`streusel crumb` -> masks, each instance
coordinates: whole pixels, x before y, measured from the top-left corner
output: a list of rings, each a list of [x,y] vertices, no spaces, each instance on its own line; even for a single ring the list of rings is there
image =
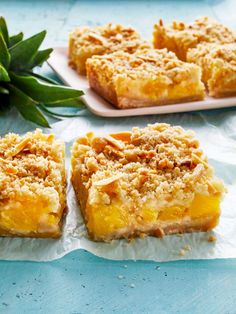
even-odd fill
[[[182,22],[178,22],[174,21],[171,26],[165,27],[162,20],[154,26],[153,40],[155,48],[166,48],[176,53],[177,56],[182,60],[186,61],[186,56],[188,49],[196,47],[199,43],[220,43],[218,44],[235,43],[236,41],[236,37],[234,33],[229,29],[225,26],[218,22],[210,19],[207,17],[201,17],[193,22],[192,24],[186,24]]]
[[[54,136],[50,134],[43,134],[41,130],[37,130],[33,133],[28,133],[22,137],[16,134],[10,133],[0,139],[0,204],[5,200],[13,198],[16,194],[21,193],[29,194],[33,191],[40,190],[48,187],[52,187],[56,189],[61,196],[63,187],[61,184],[66,179],[61,177],[60,169],[58,169],[58,164],[60,164],[64,156],[58,154],[58,149],[59,142],[54,142]]]
[[[144,49],[133,54],[129,54],[124,52],[114,52],[116,53],[100,56],[94,56],[87,60],[87,75],[91,87],[102,96],[119,108],[130,108],[150,106],[187,101],[195,100],[204,98],[204,86],[201,81],[201,69],[196,65],[184,62],[178,59],[175,54],[164,49],[159,50],[155,49]]]
[[[138,128],[134,128],[130,134],[130,141],[126,144],[115,139],[113,143],[107,137],[81,138],[77,141],[79,154],[81,161],[82,180],[88,189],[92,184],[97,187],[97,193],[101,194],[104,204],[109,204],[111,195],[100,188],[114,184],[114,188],[119,186],[127,198],[132,200],[135,204],[141,204],[148,199],[156,197],[160,204],[177,205],[184,205],[190,203],[196,193],[208,194],[213,185],[216,193],[225,190],[221,182],[213,177],[213,171],[201,149],[200,150],[199,143],[192,131],[184,131],[180,126],[172,127],[167,124],[154,124],[142,129]],[[116,145],[116,141],[120,142],[120,145]]]
[[[78,27],[75,31],[70,34],[69,43],[69,64],[74,68],[81,74],[85,74],[85,63],[88,58],[94,55],[101,55],[111,53],[117,51],[124,51],[128,53],[134,53],[138,49],[148,48],[152,45],[146,41],[142,39],[136,30],[130,27],[126,27],[119,24],[110,24],[112,23],[103,26],[91,27],[86,26],[84,27]]]
[[[236,94],[236,42],[231,44],[203,44],[199,45],[195,48],[189,50],[187,54],[187,61],[192,62],[198,65],[202,68],[202,80],[206,85],[208,89],[211,96],[218,97],[224,97],[230,95]]]
[[[54,139],[54,135],[50,134],[43,134],[41,130],[21,136],[16,134],[10,133],[4,137],[0,137],[0,235],[10,235],[44,237],[58,237],[60,234],[60,223],[65,207],[65,191],[66,181],[64,161],[65,155],[63,143]]]

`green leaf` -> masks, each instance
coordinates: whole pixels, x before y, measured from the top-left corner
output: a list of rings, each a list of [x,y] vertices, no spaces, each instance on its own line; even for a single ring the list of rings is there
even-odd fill
[[[2,81],[9,82],[10,80],[10,78],[7,71],[3,66],[4,65],[0,64],[0,81]]]
[[[10,101],[11,105],[15,106],[24,118],[37,124],[38,125],[45,127],[50,127],[48,122],[44,116],[37,107],[36,108],[37,103],[13,85],[9,85],[10,93]]]
[[[6,94],[1,93],[0,96],[0,115],[3,114],[7,114],[5,113],[11,109],[11,107],[9,103],[9,96]]]
[[[22,32],[19,33],[10,37],[9,40],[9,47],[11,47],[15,45],[19,42],[22,41],[23,37],[24,36]]]
[[[0,86],[0,94],[5,94],[5,95],[9,94],[9,90],[5,88]]]
[[[4,18],[4,17],[1,16],[0,19],[0,32],[2,35],[6,44],[7,45],[8,45],[9,39],[8,30],[6,22]]]
[[[13,46],[9,49],[11,56],[11,63],[10,68],[14,70],[21,70],[28,69],[28,68],[30,64],[37,52],[37,51],[45,37],[47,31],[43,31],[25,40],[19,42],[15,45]]]
[[[29,71],[20,72],[25,75],[25,74],[28,75],[33,76],[41,80],[54,85],[60,85],[59,82],[56,81],[52,79],[41,75],[37,73],[34,73],[33,71],[27,70]]]
[[[81,114],[63,114],[57,113],[48,109],[47,107],[43,105],[39,105],[41,109],[47,113],[48,114],[58,119],[58,117],[81,117]]]
[[[7,46],[3,37],[2,33],[0,33],[0,63],[6,68],[8,68],[10,63],[10,56]]]
[[[46,83],[32,76],[23,76],[17,75],[13,73],[10,73],[10,76],[15,85],[25,93],[37,102],[51,104],[49,103],[54,103],[59,101],[71,99],[80,97],[84,92],[77,90],[68,87]]]
[[[48,49],[42,50],[37,52],[29,64],[28,68],[32,69],[33,68],[36,66],[40,66],[48,59],[50,55],[53,50],[54,49],[50,48]]]
[[[85,106],[83,102],[78,98],[74,98],[76,99],[70,99],[61,101],[53,102],[55,103],[45,104],[45,106],[50,107],[59,107],[76,108],[82,108],[82,110]]]

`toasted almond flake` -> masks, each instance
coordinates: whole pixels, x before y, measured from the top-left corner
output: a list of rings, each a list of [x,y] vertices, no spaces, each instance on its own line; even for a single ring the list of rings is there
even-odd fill
[[[208,162],[206,162],[200,158],[200,157],[193,153],[192,152],[192,157],[197,161],[201,163],[207,168],[209,168],[209,165],[206,163]]]
[[[95,186],[104,186],[109,184],[118,180],[122,177],[123,177],[123,173],[119,173],[121,174],[118,174],[114,176],[95,182],[94,183]]]
[[[108,142],[117,148],[121,150],[124,148],[124,143],[122,141],[118,140],[117,140],[113,137],[109,135],[108,135],[104,137]]]
[[[199,180],[198,179],[202,174],[204,171],[204,167],[201,163],[199,164],[195,167],[195,168],[193,172],[193,181]]]
[[[131,132],[120,132],[118,133],[113,133],[109,135],[117,140],[120,140],[127,143],[130,143],[131,139]]]
[[[97,33],[90,32],[88,36],[91,38],[92,38],[98,41],[103,45],[105,46],[107,44],[107,40],[103,37]]]
[[[27,137],[25,138],[10,151],[6,154],[8,158],[9,157],[13,157],[20,153],[26,146],[29,142],[30,141],[30,137]]]
[[[208,180],[207,182],[208,186],[208,188],[209,192],[214,194],[218,192],[217,190],[212,183]]]

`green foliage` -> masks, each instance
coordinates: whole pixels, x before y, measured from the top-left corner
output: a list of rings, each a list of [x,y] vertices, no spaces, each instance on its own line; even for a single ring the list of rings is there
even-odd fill
[[[43,31],[25,40],[22,32],[16,35],[10,36],[8,30],[6,22],[4,18],[0,16],[0,110],[0,114],[12,106],[16,107],[22,116],[27,120],[44,127],[50,127],[45,115],[52,115],[56,117],[67,116],[78,116],[76,115],[64,115],[58,114],[50,110],[50,108],[58,107],[77,108],[83,108],[84,104],[80,98],[83,94],[82,91],[73,89],[69,87],[63,86],[52,80],[33,72],[34,67],[42,65],[49,57],[53,50],[51,48],[43,50],[39,49],[46,35],[46,31]]]

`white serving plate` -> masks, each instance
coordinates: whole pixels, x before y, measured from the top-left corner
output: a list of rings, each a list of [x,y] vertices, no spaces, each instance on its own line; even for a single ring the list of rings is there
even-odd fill
[[[62,80],[65,84],[74,88],[83,90],[85,94],[83,98],[88,108],[95,114],[100,116],[109,117],[136,116],[142,115],[161,114],[183,112],[221,108],[231,107],[236,106],[236,97],[222,98],[218,99],[207,96],[205,100],[189,102],[177,104],[166,105],[131,109],[117,109],[93,91],[89,86],[85,76],[80,75],[68,66],[67,51],[66,47],[56,47],[52,53],[48,61],[50,66]]]

